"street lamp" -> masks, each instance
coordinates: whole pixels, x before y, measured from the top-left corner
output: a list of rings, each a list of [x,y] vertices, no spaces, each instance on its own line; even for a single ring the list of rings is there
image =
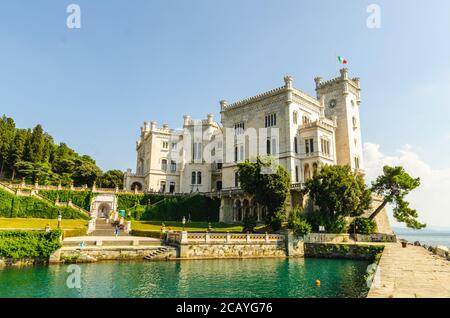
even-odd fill
[[[186,220],[185,216],[183,216],[182,220],[183,228],[183,232],[185,229]]]
[[[59,214],[57,219],[58,221],[58,226],[56,227],[60,228],[61,226],[62,215],[60,214]]]

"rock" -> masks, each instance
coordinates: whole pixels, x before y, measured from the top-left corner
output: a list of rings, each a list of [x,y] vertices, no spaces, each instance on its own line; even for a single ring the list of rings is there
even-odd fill
[[[81,262],[88,263],[94,262],[97,262],[97,259],[89,255],[83,254],[81,255],[80,256],[78,260]]]
[[[421,246],[420,242],[419,241],[415,241],[414,244],[414,246]]]
[[[447,247],[446,246],[438,245],[435,250],[435,252],[437,255],[445,258],[447,254],[449,251]]]

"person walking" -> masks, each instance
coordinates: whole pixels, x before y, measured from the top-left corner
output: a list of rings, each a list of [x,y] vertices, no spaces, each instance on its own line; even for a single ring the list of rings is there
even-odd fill
[[[116,240],[118,238],[119,234],[119,228],[117,224],[115,227],[115,234]]]

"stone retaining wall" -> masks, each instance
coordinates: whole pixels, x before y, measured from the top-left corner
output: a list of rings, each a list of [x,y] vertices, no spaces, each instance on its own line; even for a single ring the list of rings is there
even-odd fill
[[[217,244],[194,244],[180,245],[180,257],[183,258],[195,259],[208,258],[223,258],[268,257],[286,257],[285,243],[263,244],[249,244],[241,243],[243,244],[235,243],[230,244],[222,243]]]
[[[380,245],[346,244],[320,243],[305,243],[305,257],[326,258],[332,258],[355,259],[367,260],[371,261],[375,259],[377,255],[383,252],[384,246]]]
[[[91,262],[111,260],[142,260],[145,256],[149,255],[152,251],[156,251],[159,247],[136,247],[132,246],[128,247],[106,247],[96,247],[74,248],[70,247],[62,248],[53,254],[50,261],[52,263],[64,262],[69,263],[76,263]],[[177,257],[177,250],[174,248],[170,248],[167,252],[154,256],[152,259],[157,260],[164,260]]]

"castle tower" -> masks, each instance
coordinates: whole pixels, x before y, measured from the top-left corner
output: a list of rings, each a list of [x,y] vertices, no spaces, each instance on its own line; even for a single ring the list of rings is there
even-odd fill
[[[362,150],[362,141],[360,125],[359,109],[361,100],[360,95],[360,85],[359,78],[350,79],[348,75],[348,69],[344,68],[340,70],[340,76],[328,81],[324,81],[319,77],[315,78],[317,98],[321,101],[322,97],[325,105],[325,117],[336,119],[337,127],[335,135],[336,141],[336,157],[338,165],[348,165],[356,172],[364,173],[363,157]]]

